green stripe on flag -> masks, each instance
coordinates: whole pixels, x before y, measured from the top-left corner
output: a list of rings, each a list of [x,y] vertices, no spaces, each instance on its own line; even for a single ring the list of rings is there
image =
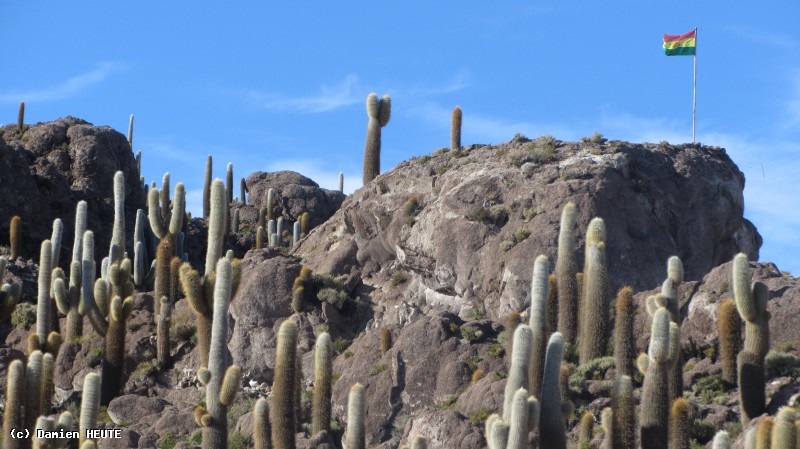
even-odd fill
[[[677,47],[669,49],[665,49],[665,55],[670,56],[696,55],[695,54],[696,47]]]

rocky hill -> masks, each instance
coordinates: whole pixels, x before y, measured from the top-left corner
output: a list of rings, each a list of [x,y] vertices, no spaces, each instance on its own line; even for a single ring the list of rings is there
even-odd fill
[[[651,328],[646,299],[661,291],[668,257],[678,255],[685,270],[676,297],[681,320],[683,392],[692,404],[690,434],[698,444],[708,445],[716,430],[727,429],[741,445],[738,388],[721,380],[722,362],[716,316],[721,301],[732,296],[731,260],[739,251],[755,262],[762,239],[743,214],[744,176],[721,147],[635,144],[599,138],[572,144],[545,137],[533,140],[521,138],[496,146],[473,145],[456,152],[442,150],[404,162],[345,198],[293,172],[253,173],[246,180],[251,201],[230,203],[231,217],[238,209],[241,227],[225,237],[224,247],[240,258],[237,287],[230,304],[226,342],[231,361],[242,368],[240,391],[228,411],[231,447],[247,447],[254,430],[252,410],[257,397],[276,397],[278,333],[285,321],[297,327],[297,352],[301,360],[298,448],[339,448],[347,417],[348,391],[355,382],[365,385],[365,436],[369,447],[392,449],[415,436],[426,436],[429,448],[485,448],[484,425],[489,414],[502,410],[510,360],[510,327],[529,322],[533,260],[542,253],[555,265],[561,210],[570,201],[577,207],[575,257],[583,260],[585,232],[592,217],[604,218],[610,290],[634,287],[636,351],[646,351]],[[89,228],[96,229],[101,258],[108,244],[114,208],[110,179],[116,169],[126,173],[126,232],[131,236],[136,208],[145,207],[131,148],[118,132],[69,118],[30,127],[21,137],[12,126],[0,133],[0,215],[0,245],[6,245],[10,215],[47,213],[48,221],[27,220],[22,257],[10,263],[4,282],[22,282],[27,293],[9,321],[0,322],[0,391],[6,399],[6,372],[12,360],[26,358],[29,333],[34,332],[38,244],[49,235],[55,207],[65,223],[63,247],[71,248],[74,204],[80,198],[90,202]],[[126,327],[122,392],[107,405],[104,427],[122,429],[122,440],[100,440],[99,448],[199,447],[197,405],[206,406],[199,351],[202,323],[182,293],[171,310],[169,364],[157,364],[156,322],[152,285],[137,289]],[[766,362],[768,413],[793,402],[800,389],[800,336],[794,323],[800,308],[800,283],[771,264],[750,262],[753,278],[769,288],[768,312],[772,351]],[[579,417],[588,411],[599,421],[602,409],[609,405],[615,367],[610,356],[579,365],[574,348],[566,352],[563,400],[574,407],[566,429],[577,446]],[[101,369],[105,343],[85,317],[83,338],[62,344],[56,362],[52,413],[79,408],[85,376]],[[315,364],[315,339],[328,331],[334,347],[332,400],[334,425],[330,433],[310,434]],[[294,246],[255,248],[255,232],[268,188],[273,188],[278,199],[274,210],[288,225],[309,211],[312,230]],[[203,273],[209,221],[195,218],[187,226],[189,263]],[[643,393],[641,375],[633,377],[637,403]],[[595,432],[590,447],[600,447],[603,432]],[[58,195],[44,195],[42,188],[58,185]]]

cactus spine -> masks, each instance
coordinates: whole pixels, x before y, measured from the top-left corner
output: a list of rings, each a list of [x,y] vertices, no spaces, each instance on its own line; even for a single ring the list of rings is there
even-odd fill
[[[362,384],[356,383],[351,387],[348,398],[347,423],[345,449],[366,449],[365,428],[364,418],[365,414],[365,389]]]
[[[738,311],[745,323],[745,335],[744,348],[737,357],[738,378],[742,424],[746,425],[751,419],[762,414],[765,410],[765,390],[764,359],[769,348],[769,313],[767,309],[767,302],[769,298],[769,292],[766,286],[758,281],[751,284],[751,276],[749,264],[746,254],[740,253],[734,257],[732,271],[732,282],[734,295]]]
[[[227,366],[229,357],[227,351],[228,312],[232,290],[233,276],[231,262],[226,258],[221,258],[216,265],[216,281],[214,287],[213,317],[208,368],[209,378],[206,387],[206,413],[200,420],[203,425],[202,449],[226,449],[228,436],[227,425],[227,407],[232,403],[239,385],[241,372],[237,365]]]
[[[295,449],[295,443],[294,435],[296,427],[295,402],[295,395],[294,390],[295,384],[297,333],[297,327],[291,320],[286,320],[281,325],[278,332],[278,339],[276,351],[275,372],[273,383],[273,394],[271,411],[272,433],[272,439],[275,449]]]
[[[607,345],[607,333],[606,329],[608,320],[609,302],[608,294],[609,290],[609,284],[605,246],[605,242],[597,242],[587,243],[587,265],[584,270],[583,309],[583,316],[579,323],[581,329],[580,342],[580,352],[579,363],[584,364],[594,359],[602,356]]]
[[[461,108],[457,105],[452,111],[451,122],[451,151],[459,151],[461,148],[461,140],[462,118],[462,112]]]
[[[113,182],[114,198],[114,219],[109,257],[111,265],[123,258],[125,250],[125,218],[124,214],[125,210],[125,179],[122,171],[117,171],[114,176]]]
[[[565,342],[562,334],[557,332],[551,335],[547,348],[545,359],[545,367],[542,385],[541,404],[541,410],[548,411],[540,415],[540,446],[552,449],[567,449],[565,421],[561,413],[555,412],[562,410],[562,403],[560,382],[561,364],[563,359]]]
[[[531,359],[531,352],[533,333],[530,327],[526,325],[519,325],[514,332],[511,365],[504,392],[504,403],[502,415],[505,422],[508,422],[510,418],[513,398],[515,393],[518,389],[523,389],[527,390],[529,386],[529,367]]]
[[[622,375],[616,379],[612,393],[612,406],[613,412],[611,430],[611,434],[612,444],[610,449],[636,449],[635,421],[635,401],[633,395],[633,389],[630,375]]]
[[[203,191],[203,218],[208,218],[210,213],[210,203],[212,183],[212,168],[213,164],[211,155],[208,155],[206,163],[205,174],[204,186]]]
[[[263,398],[259,398],[256,402],[253,409],[253,431],[254,449],[272,449],[271,436],[271,426],[269,418],[269,403]]]
[[[669,429],[670,437],[670,441],[669,445],[670,449],[691,449],[690,437],[691,435],[691,423],[690,419],[691,407],[688,401],[683,398],[676,398],[673,402],[671,407]]]
[[[556,274],[558,285],[558,331],[563,334],[566,342],[570,344],[574,343],[577,329],[578,299],[578,284],[576,280],[577,266],[574,244],[574,230],[576,218],[576,211],[574,203],[570,202],[565,205],[561,215],[556,267]]]
[[[15,439],[9,437],[8,429],[22,429],[25,425],[23,413],[23,409],[26,401],[26,395],[25,388],[26,384],[25,373],[25,368],[22,361],[18,360],[12,360],[8,367],[7,380],[6,400],[3,421],[3,429],[6,429],[6,435],[3,439],[3,449],[23,449],[26,442],[22,439]]]
[[[546,327],[548,286],[549,261],[545,255],[540,255],[535,259],[531,284],[531,303],[529,324],[532,334],[531,349],[528,374],[529,380],[528,385],[532,396],[540,396],[541,383],[543,374],[546,345]]]
[[[52,280],[52,246],[50,240],[46,240],[41,243],[38,283],[37,309],[36,333],[39,343],[43,345],[46,341],[51,329],[51,301],[50,292]],[[32,421],[30,429],[36,423]]]
[[[18,216],[12,216],[10,223],[10,252],[9,256],[11,260],[15,259],[20,256],[21,234],[21,218]]]
[[[315,349],[315,362],[314,366],[315,374],[313,401],[312,424],[312,434],[316,434],[322,431],[329,431],[331,418],[331,396],[332,392],[331,388],[332,370],[332,347],[330,335],[326,332],[322,332],[317,338]]]
[[[722,379],[730,385],[735,385],[737,380],[737,355],[741,349],[741,321],[737,311],[735,302],[731,299],[726,299],[719,305],[718,312],[718,327],[720,342],[720,357],[722,368]]]
[[[678,332],[677,325],[671,326],[669,310],[661,306],[655,313],[652,320],[651,336],[648,353],[648,360],[642,393],[640,423],[641,441],[642,447],[657,449],[667,449],[668,441],[668,416],[669,402],[668,379],[672,361],[678,350]]]
[[[634,360],[636,356],[636,349],[634,343],[634,323],[635,305],[633,299],[633,289],[630,287],[624,287],[618,292],[616,303],[616,313],[614,335],[614,353],[616,369],[619,375],[632,376]]]
[[[91,429],[96,428],[96,424],[100,406],[100,400],[101,378],[99,374],[95,373],[89,373],[84,377],[80,413],[80,423],[79,427],[81,444],[87,441],[85,437],[87,429]]]
[[[385,95],[379,100],[375,93],[370,93],[367,98],[366,103],[367,113],[369,118],[364,156],[363,169],[363,185],[367,184],[380,174],[381,129],[388,124],[391,113],[391,101],[389,96]]]
[[[233,181],[233,167],[232,163],[228,163],[226,171],[226,189],[227,201],[230,205],[233,201],[233,188],[234,190]]]

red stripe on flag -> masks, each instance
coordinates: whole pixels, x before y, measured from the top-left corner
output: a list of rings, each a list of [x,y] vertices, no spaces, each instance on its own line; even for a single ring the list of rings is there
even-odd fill
[[[689,38],[696,38],[696,30],[693,30],[689,32],[682,35],[672,35],[664,34],[663,37],[665,43],[668,42],[680,41]]]

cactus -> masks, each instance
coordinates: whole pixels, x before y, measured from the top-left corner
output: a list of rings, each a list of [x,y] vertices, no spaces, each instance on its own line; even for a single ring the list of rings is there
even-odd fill
[[[416,436],[412,441],[410,449],[427,449],[427,441],[424,437],[418,436]]]
[[[543,372],[546,343],[546,328],[548,284],[549,261],[546,256],[540,255],[535,259],[531,283],[531,303],[529,324],[532,334],[531,349],[528,376],[528,388],[533,396],[540,396],[540,391]]]
[[[731,449],[731,440],[729,435],[727,431],[720,431],[715,434],[712,444],[712,449]]]
[[[112,264],[122,259],[125,251],[125,206],[125,179],[122,171],[117,171],[114,176],[113,182],[114,200],[114,219],[109,254],[110,263]]]
[[[52,246],[50,240],[44,240],[41,245],[38,281],[37,310],[36,333],[41,344],[45,342],[51,330],[51,302],[52,302],[50,294],[52,279]],[[32,422],[31,425],[36,424]]]
[[[55,392],[55,385],[54,381],[55,371],[55,358],[53,354],[49,353],[44,353],[42,357],[41,388],[40,394],[43,414],[49,414],[52,404],[52,399]]]
[[[247,203],[247,195],[246,197],[247,192],[248,192],[245,178],[241,178],[240,185],[240,199],[243,206],[248,204]]]
[[[134,121],[134,114],[131,114],[129,119],[128,138],[129,145],[133,150],[133,141]]]
[[[756,449],[771,449],[771,436],[774,422],[771,416],[763,416],[758,423],[755,429],[755,439],[756,443],[755,445]]]
[[[302,381],[303,377],[302,352],[300,347],[296,347],[295,368],[295,384],[294,386],[295,400],[294,404],[296,429],[295,432],[301,432],[302,416],[302,396],[303,388]]]
[[[148,196],[148,219],[152,230],[157,239],[161,240],[167,238],[171,239],[172,247],[175,248],[175,239],[182,229],[185,213],[185,188],[183,183],[177,183],[175,186],[171,210],[169,207],[168,198],[166,206],[164,203],[165,199],[162,195],[166,192],[168,196],[169,180],[168,173],[164,176],[164,181],[161,191],[154,188],[149,191]]]
[[[159,316],[161,298],[165,297],[169,299],[171,286],[170,267],[173,250],[171,242],[168,238],[163,238],[157,247],[156,258],[154,301],[154,315]]]
[[[239,210],[238,208],[234,210],[234,212],[232,216],[230,229],[232,233],[236,234],[239,230],[240,224],[240,217]]]
[[[273,237],[276,233],[276,227],[275,220],[271,219],[267,222],[266,234],[268,238],[268,245],[271,247],[275,245],[275,243]]]
[[[253,416],[253,433],[254,449],[272,449],[271,438],[271,426],[269,418],[269,403],[263,398],[259,398],[254,405],[252,414]]]
[[[156,316],[156,340],[157,360],[159,365],[163,368],[168,366],[170,362],[170,335],[171,305],[170,300],[166,297],[161,297],[160,302],[159,312]]]
[[[633,388],[630,376],[624,375],[616,378],[612,394],[612,407],[613,411],[612,424],[612,443],[611,448],[616,449],[636,449],[635,421],[635,401],[633,397]]]
[[[690,437],[691,435],[691,419],[690,421],[691,408],[690,404],[685,398],[677,398],[672,403],[670,411],[670,420],[669,425],[670,441],[669,445],[670,449],[691,449]]]
[[[61,244],[63,228],[63,223],[60,218],[56,218],[53,223],[52,233],[51,237],[52,249],[52,267],[55,268],[59,266],[60,257],[61,249]]]
[[[579,421],[578,428],[578,448],[586,447],[590,444],[593,434],[594,427],[595,421],[594,415],[589,411],[584,411],[584,413]]]
[[[653,316],[647,366],[642,393],[640,424],[641,439],[642,447],[657,449],[667,449],[668,441],[668,416],[669,402],[668,379],[674,358],[678,350],[678,333],[677,324],[671,325],[669,310],[661,306]]]
[[[3,427],[6,431],[6,435],[3,439],[3,449],[23,449],[26,442],[22,439],[14,439],[9,437],[8,429],[21,429],[25,426],[23,410],[26,402],[26,393],[25,388],[26,384],[25,369],[23,362],[19,360],[12,360],[8,366],[7,379],[7,387],[5,399],[5,407],[3,419]]]
[[[558,286],[556,274],[552,273],[548,277],[548,289],[546,309],[545,332],[546,336],[552,333],[557,331],[558,321]]]
[[[385,327],[381,329],[379,341],[380,345],[381,353],[384,354],[390,350],[392,346],[392,334],[389,328]]]
[[[301,222],[297,221],[293,224],[292,246],[293,247],[299,242],[301,233],[300,232],[300,223]]]
[[[782,407],[774,420],[771,436],[771,442],[770,449],[795,449],[797,444],[797,438],[795,420],[797,416],[796,412],[790,407]]]
[[[211,207],[209,219],[208,243],[205,266],[205,275],[209,275],[214,269],[218,260],[222,255],[222,248],[224,236],[226,205],[225,206],[224,185],[220,179],[215,179],[212,184],[211,191]]]
[[[356,383],[351,387],[348,398],[347,419],[347,428],[345,436],[346,440],[344,447],[346,449],[366,449],[365,428],[364,418],[365,416],[365,389],[362,384]]]
[[[764,359],[769,348],[769,313],[766,308],[769,297],[769,291],[763,283],[757,282],[751,283],[751,277],[749,263],[744,253],[739,253],[734,257],[732,271],[732,281],[734,296],[738,312],[745,323],[745,337],[743,350],[737,356],[738,379],[740,398],[741,418],[744,426],[751,419],[762,414],[765,410]]]
[[[486,438],[488,443],[489,449],[506,449],[509,437],[510,428],[499,415],[493,414],[486,420]]]
[[[255,247],[256,249],[260,249],[264,248],[264,246],[265,230],[263,226],[259,226],[257,230]]]
[[[457,105],[452,111],[451,120],[451,151],[460,151],[461,147],[461,140],[462,118],[462,112],[461,108]]]
[[[212,157],[209,153],[207,159],[205,171],[205,176],[203,192],[203,218],[208,218],[210,213],[210,204],[212,181],[212,168],[213,164]]]
[[[18,111],[18,116],[17,129],[20,134],[23,132],[24,126],[25,104],[24,102],[20,102],[19,108]]]
[[[618,375],[632,376],[634,360],[636,356],[636,352],[634,334],[634,315],[636,311],[633,299],[633,289],[630,287],[624,287],[618,292],[616,303],[616,313],[614,333],[614,355],[616,368]]]
[[[7,262],[6,258],[0,256],[0,284],[3,284],[0,288],[0,321],[4,321],[9,320],[12,314],[15,309],[21,293],[21,284],[17,283],[8,284],[1,281],[4,279]]]
[[[379,100],[375,93],[370,93],[367,98],[366,103],[367,113],[369,118],[364,156],[363,169],[363,184],[365,185],[372,181],[380,172],[381,130],[389,121],[391,113],[391,101],[389,96],[385,95]]]
[[[675,323],[679,326],[682,324],[682,320],[679,309],[678,287],[683,281],[683,266],[681,260],[676,256],[671,256],[667,262],[667,279],[662,283],[661,296],[667,309],[670,313],[671,321]],[[670,400],[682,397],[683,385],[682,378],[683,376],[681,355],[679,350],[677,358],[673,363],[672,372],[668,378],[669,386],[669,396]]]
[[[600,242],[588,244],[587,265],[584,269],[584,284],[582,305],[583,309],[583,315],[579,323],[581,329],[579,363],[584,364],[596,358],[603,356],[607,343],[607,333],[608,312],[610,307],[609,292],[609,281],[605,248],[605,242]]]
[[[96,428],[97,419],[100,407],[100,401],[101,379],[100,375],[96,373],[88,373],[84,378],[81,403],[80,412],[80,420],[79,428],[81,445],[86,441],[86,430]]]
[[[226,195],[227,201],[230,205],[233,201],[233,192],[234,188],[233,183],[233,167],[232,163],[228,163],[226,171]]]
[[[300,228],[300,237],[303,238],[309,234],[310,230],[310,215],[308,212],[304,212],[299,218],[301,230]]]
[[[286,320],[279,326],[273,385],[273,392],[271,412],[272,432],[272,439],[275,449],[295,449],[295,442],[296,417],[295,412],[295,395],[294,390],[295,384],[297,333],[297,327],[291,320]]]
[[[267,192],[267,199],[265,207],[266,207],[266,219],[271,221],[274,217],[273,216],[274,194],[274,188],[269,188]]]
[[[506,449],[525,449],[528,445],[528,434],[530,430],[529,421],[529,417],[531,410],[531,405],[528,400],[529,399],[528,390],[521,388],[514,393],[511,404],[511,411],[509,419],[509,434]]]
[[[10,252],[9,256],[10,260],[14,260],[20,256],[21,234],[21,218],[18,216],[12,216],[10,223]]]
[[[504,392],[504,402],[502,414],[504,422],[509,422],[511,414],[512,403],[515,392],[519,389],[523,389],[527,390],[529,386],[529,367],[531,359],[531,352],[533,333],[530,326],[520,324],[514,332],[511,364]]]
[[[43,355],[41,351],[35,350],[30,353],[26,367],[25,382],[25,428],[30,429],[34,428],[37,418],[43,411],[42,383]]]
[[[540,446],[552,449],[567,449],[565,421],[562,414],[555,412],[562,409],[562,403],[560,382],[561,364],[563,359],[565,342],[562,334],[557,332],[551,335],[547,348],[545,360],[545,367],[542,385],[541,404],[541,410],[548,411],[540,415]]]
[[[570,344],[575,342],[577,330],[578,312],[578,283],[576,282],[577,264],[574,245],[574,230],[576,218],[576,211],[574,203],[568,202],[562,210],[558,243],[556,270],[556,276],[558,284],[558,331],[563,334],[566,342]]]
[[[227,351],[228,316],[233,280],[233,273],[231,262],[226,258],[221,258],[215,268],[216,278],[214,289],[213,318],[211,336],[211,343],[207,369],[208,379],[206,387],[206,408],[199,420],[203,428],[202,443],[203,449],[227,449],[227,407],[231,405],[238,389],[241,376],[241,371],[237,365],[227,366],[229,358]]]
[[[327,332],[322,332],[317,338],[315,348],[315,356],[314,371],[315,369],[312,415],[312,434],[330,430],[331,412],[332,349],[331,338]]]
[[[343,172],[339,172],[338,179],[338,189],[340,193],[343,193],[344,185],[344,177]]]
[[[737,311],[735,302],[731,299],[725,299],[719,306],[717,314],[718,322],[720,358],[722,367],[722,379],[729,385],[735,385],[737,380],[737,355],[741,349],[741,321]]]
[[[147,263],[147,255],[145,243],[145,236],[146,222],[147,218],[144,211],[138,208],[136,215],[133,238],[134,254],[134,285],[138,288],[143,287],[143,284],[146,273],[144,273],[145,267]]]

